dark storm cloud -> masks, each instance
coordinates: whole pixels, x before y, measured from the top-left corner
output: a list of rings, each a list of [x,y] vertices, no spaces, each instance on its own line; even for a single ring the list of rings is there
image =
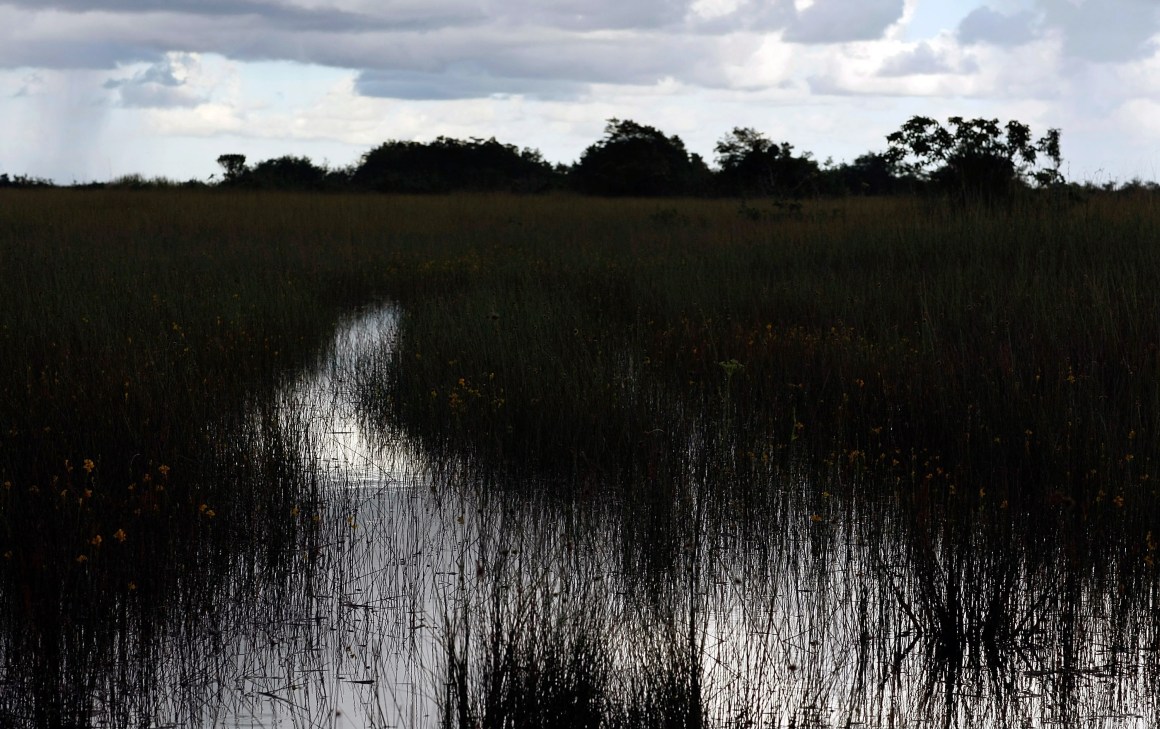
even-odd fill
[[[0,37],[0,68],[24,67],[54,69],[108,69],[124,63],[153,62],[162,56],[161,50],[106,40],[73,38],[7,39]]]
[[[459,61],[454,59],[466,56],[451,48],[454,40],[448,39],[444,59],[437,64],[429,57],[417,68],[409,66],[405,47],[395,46],[389,58],[378,58],[377,67],[362,71],[356,81],[356,90],[362,95],[414,99],[480,98],[495,95],[519,94],[542,99],[569,99],[582,95],[594,84],[618,84],[653,85],[669,77],[696,78],[707,86],[722,82],[711,69],[698,68],[696,64],[713,53],[710,41],[691,36],[678,45],[646,38],[629,43],[615,40],[580,40],[561,38],[547,49],[538,43],[511,44],[479,42],[489,50],[478,54],[479,61]]]
[[[817,0],[814,4],[800,13],[786,29],[784,38],[790,41],[808,44],[836,43],[880,39],[888,27],[901,19],[904,9],[904,0]]]
[[[355,81],[355,91],[363,96],[415,100],[440,100],[482,98],[500,95],[522,95],[545,99],[562,99],[575,98],[587,88],[585,84],[547,79],[496,77],[477,67],[462,65],[442,73],[384,70],[361,71]]]
[[[652,85],[664,80],[709,87],[729,86],[723,58],[738,58],[737,35],[783,32],[786,40],[799,43],[826,43],[877,38],[902,16],[903,0],[819,0],[798,14],[792,0],[744,0],[727,12],[706,18],[693,10],[695,0],[397,0],[323,0],[310,7],[279,0],[0,0],[0,66],[111,69],[133,63],[158,63],[169,52],[210,53],[241,61],[289,61],[357,70],[357,90],[365,95],[441,99],[517,94],[548,98],[574,98],[593,84]],[[115,86],[123,104],[141,106],[190,105],[197,98],[160,78],[121,79]]]
[[[547,4],[539,0],[500,0],[488,4],[486,15],[490,18],[573,31],[616,30],[651,30],[680,27],[689,11],[690,0],[564,0]]]
[[[1021,45],[1036,38],[1036,17],[1034,13],[1025,11],[1009,15],[982,6],[969,13],[960,23],[957,30],[957,38],[964,44],[986,44],[1004,47],[1011,47]]]
[[[233,19],[258,19],[271,28],[318,32],[360,32],[390,29],[409,29],[418,30],[483,22],[485,16],[471,4],[430,3],[398,8],[383,14],[353,12],[336,8],[305,8],[284,2],[263,2],[252,0],[3,0],[0,4],[41,12],[50,10],[73,14],[104,13],[143,16],[142,23],[147,27],[149,14],[176,14],[220,19],[227,22]]]

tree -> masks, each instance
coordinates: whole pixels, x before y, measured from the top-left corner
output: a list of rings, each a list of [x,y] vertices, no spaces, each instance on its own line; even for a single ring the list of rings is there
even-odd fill
[[[913,161],[903,166],[917,176],[929,180],[936,188],[961,199],[992,201],[1009,196],[1016,189],[1032,182],[1042,187],[1061,183],[1060,130],[1051,128],[1042,138],[1033,142],[1029,126],[1013,120],[1001,127],[998,120],[949,118],[950,129],[927,117],[915,116],[888,137],[888,158],[899,165],[908,159]],[[1042,159],[1051,164],[1035,166]]]
[[[217,162],[223,169],[223,182],[229,184],[235,183],[241,180],[247,171],[246,164],[246,156],[241,154],[223,154],[217,158]]]
[[[678,136],[667,137],[658,129],[628,120],[613,119],[608,120],[603,139],[589,146],[571,171],[570,178],[576,188],[586,193],[615,196],[663,196],[685,194],[693,191],[704,167],[703,161],[687,152],[683,142]]]
[[[354,184],[367,189],[385,192],[416,193],[440,193],[458,191],[499,191],[536,192],[549,188],[558,175],[537,150],[499,143],[495,138],[460,140],[440,136],[433,142],[389,141],[364,154],[352,177]]]
[[[267,189],[296,190],[320,190],[327,175],[327,170],[314,164],[309,158],[288,155],[263,161],[254,166],[244,178],[245,184],[252,187]]]
[[[828,171],[827,176],[831,180],[830,189],[834,192],[840,194],[869,195],[886,195],[899,193],[913,187],[914,181],[888,153],[868,152],[859,156],[851,163],[844,163]]]
[[[726,193],[744,195],[750,194],[765,195],[798,196],[814,191],[820,169],[809,153],[798,156],[793,154],[794,146],[787,142],[777,144],[753,128],[737,127],[717,143],[715,149],[721,187]]]
[[[43,178],[38,178],[25,175],[19,175],[11,176],[7,173],[0,173],[0,188],[42,188],[55,187],[55,183],[51,179]]]

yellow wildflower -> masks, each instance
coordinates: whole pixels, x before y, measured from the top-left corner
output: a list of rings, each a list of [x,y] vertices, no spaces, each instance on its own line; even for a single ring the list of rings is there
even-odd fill
[[[95,464],[92,459],[85,458],[83,462],[83,467],[86,473],[90,475],[95,468]]]
[[[96,534],[90,541],[93,546],[98,547],[102,544],[103,540],[102,536],[100,534]]]
[[[112,535],[118,542],[122,543],[126,540],[127,536],[123,529],[119,529]]]

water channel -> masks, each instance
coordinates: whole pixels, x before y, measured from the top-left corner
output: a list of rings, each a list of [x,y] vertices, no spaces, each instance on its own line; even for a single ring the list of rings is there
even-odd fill
[[[218,625],[202,676],[169,676],[173,681],[203,681],[199,707],[159,701],[157,724],[226,727],[419,727],[450,725],[512,726],[558,714],[575,725],[661,725],[660,715],[681,717],[675,725],[811,727],[1010,726],[1147,727],[1158,717],[1160,663],[1154,615],[1128,605],[1116,577],[1061,573],[1061,561],[990,543],[953,551],[936,539],[917,548],[887,511],[853,510],[836,503],[826,514],[799,508],[816,488],[807,472],[770,472],[770,487],[783,491],[780,508],[735,522],[692,509],[690,527],[662,547],[643,548],[616,504],[592,498],[579,505],[448,477],[445,463],[437,470],[399,428],[367,423],[352,386],[367,357],[386,357],[394,341],[397,312],[381,307],[346,320],[314,371],[285,389],[280,405],[287,418],[307,418],[311,424],[303,444],[323,486],[323,553],[304,567],[299,597],[279,612],[280,620]],[[181,642],[174,640],[160,660],[180,664]]]

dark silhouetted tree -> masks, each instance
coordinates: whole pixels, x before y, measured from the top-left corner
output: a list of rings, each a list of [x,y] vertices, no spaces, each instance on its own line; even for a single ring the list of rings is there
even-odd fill
[[[243,184],[248,187],[263,189],[294,190],[321,190],[327,174],[325,169],[314,164],[308,157],[284,156],[277,158],[266,160],[255,165],[243,178]]]
[[[55,187],[55,183],[50,179],[33,177],[25,175],[19,175],[11,176],[5,172],[0,175],[0,188],[46,188]]]
[[[809,153],[795,155],[791,144],[774,142],[755,129],[737,127],[719,141],[715,147],[719,184],[723,193],[738,195],[759,195],[800,196],[816,192],[820,169]]]
[[[246,162],[246,156],[241,154],[223,154],[217,158],[217,162],[223,169],[223,183],[228,184],[236,184],[243,178],[247,171]]]
[[[824,173],[829,179],[827,189],[837,194],[870,195],[886,195],[907,192],[914,188],[916,180],[902,169],[899,163],[886,153],[869,152],[859,156],[851,163],[844,163],[833,168]]]
[[[587,148],[570,173],[570,179],[575,189],[592,194],[618,196],[665,196],[693,193],[707,171],[703,161],[695,155],[689,155],[681,139],[675,135],[669,137],[653,127],[642,125],[630,120],[610,119],[606,125],[604,138]]]
[[[886,138],[890,145],[886,156],[919,177],[928,180],[936,190],[963,200],[995,201],[1007,198],[1018,189],[1033,183],[1043,187],[1061,183],[1060,130],[1051,128],[1042,138],[1033,142],[1029,126],[1013,120],[1001,127],[998,120],[949,118],[950,129],[927,117],[915,116]]]
[[[441,137],[430,143],[390,141],[364,154],[352,175],[353,184],[361,188],[385,192],[412,193],[441,193],[457,191],[496,191],[537,192],[551,188],[559,175],[542,157],[538,150],[524,149],[501,143],[493,138],[461,140]]]

